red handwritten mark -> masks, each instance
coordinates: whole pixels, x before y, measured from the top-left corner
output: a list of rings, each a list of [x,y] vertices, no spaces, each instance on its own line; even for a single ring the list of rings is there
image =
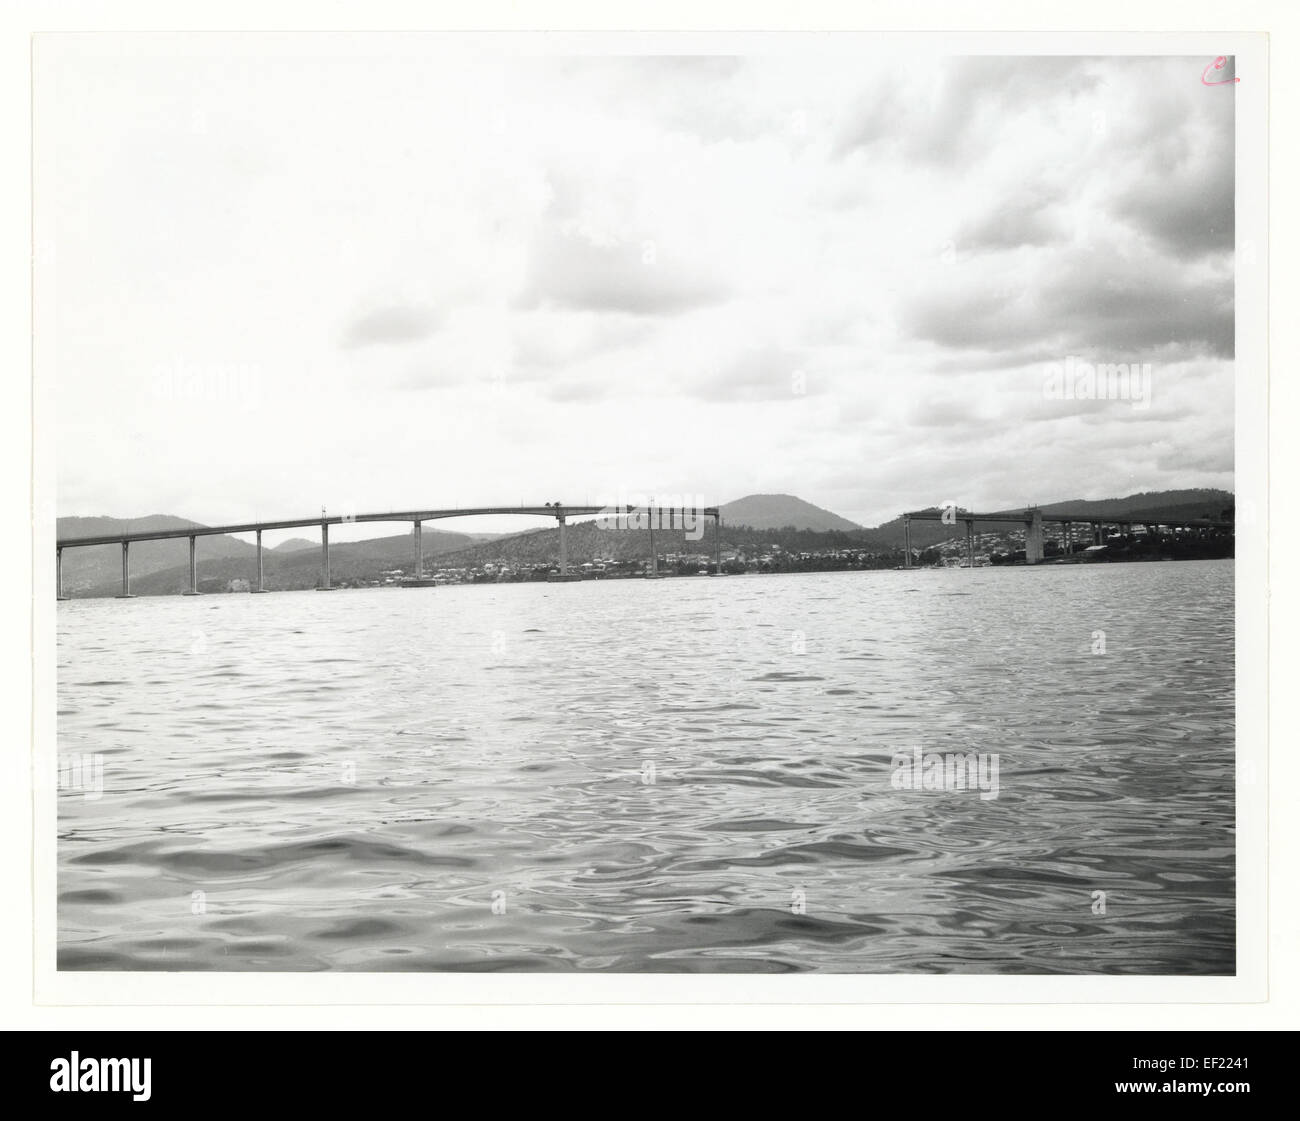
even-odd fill
[[[1223,56],[1217,56],[1211,64],[1207,65],[1202,74],[1201,79],[1203,84],[1209,86],[1235,83],[1240,81],[1240,77],[1235,77],[1228,79],[1221,79],[1212,81],[1208,80],[1206,76],[1212,70],[1216,71],[1221,71],[1226,64],[1226,58]]]

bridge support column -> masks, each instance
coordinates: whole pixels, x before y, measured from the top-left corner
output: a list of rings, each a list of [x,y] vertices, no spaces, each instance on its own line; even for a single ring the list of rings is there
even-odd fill
[[[1100,523],[1091,523],[1092,532],[1094,545],[1102,545],[1102,533]]]
[[[416,520],[413,524],[413,531],[415,558],[415,580],[420,580],[424,579],[422,544],[422,521]]]
[[[1039,564],[1043,558],[1043,526],[1041,510],[1033,510],[1032,517],[1026,520],[1026,564]]]
[[[565,534],[566,519],[563,515],[557,516],[559,543],[559,568],[561,576],[568,576],[567,563],[567,550]]]
[[[905,563],[903,567],[908,568],[912,567],[912,555],[910,525],[910,518],[905,516],[904,521],[904,531]]]
[[[256,586],[253,590],[254,593],[264,593],[266,590],[264,586],[264,569],[263,560],[262,529],[256,530],[256,549],[257,575]]]
[[[60,601],[70,598],[63,594],[62,571],[62,547],[56,548],[56,598]]]
[[[198,595],[197,582],[196,541],[196,535],[190,535],[189,539],[189,579],[190,581],[189,590],[184,593],[186,595]]]
[[[331,590],[329,560],[329,545],[328,522],[322,522],[321,529],[322,550],[320,583],[317,590]]]
[[[129,541],[122,541],[122,592],[115,598],[134,598],[130,592],[129,587]]]
[[[647,507],[647,513],[649,532],[650,560],[650,577],[657,577],[658,573],[657,562],[657,551],[654,541],[655,513],[652,505]]]
[[[717,574],[721,575],[721,543],[720,539],[721,517],[720,511],[715,516],[715,569]]]
[[[972,569],[975,567],[974,561],[973,523],[970,519],[965,522],[966,535],[967,555],[968,568]]]

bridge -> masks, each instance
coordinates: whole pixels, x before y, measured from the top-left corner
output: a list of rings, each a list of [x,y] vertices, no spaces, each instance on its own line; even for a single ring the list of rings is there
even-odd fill
[[[1043,529],[1046,522],[1060,525],[1065,553],[1073,552],[1075,527],[1087,526],[1092,545],[1103,544],[1108,526],[1128,533],[1135,524],[1147,528],[1162,526],[1179,529],[1233,529],[1233,521],[1204,518],[1166,518],[1151,514],[1129,514],[1106,518],[1095,513],[1063,511],[1047,514],[1037,508],[1029,508],[1022,512],[977,513],[951,507],[904,513],[905,567],[912,567],[911,521],[939,522],[952,525],[963,522],[966,533],[968,566],[974,567],[974,524],[979,523],[1009,523],[1024,524],[1026,532],[1026,564],[1039,564],[1043,559]]]
[[[699,517],[712,517],[715,527],[714,540],[715,562],[720,565],[720,512],[718,506],[695,507],[571,506],[550,502],[535,506],[454,508],[324,516],[219,526],[191,526],[180,529],[117,533],[99,536],[57,539],[56,544],[56,587],[59,600],[70,598],[63,594],[62,567],[63,549],[68,548],[120,544],[122,553],[122,591],[116,598],[134,598],[130,591],[130,546],[133,542],[189,538],[189,588],[184,595],[198,595],[197,544],[198,537],[250,533],[256,534],[256,587],[251,591],[265,593],[262,536],[264,531],[320,526],[321,535],[321,572],[318,590],[331,590],[329,559],[329,527],[333,525],[378,522],[411,522],[413,526],[415,575],[412,586],[425,586],[421,527],[424,522],[466,517],[512,515],[556,518],[559,531],[559,575],[551,578],[566,582],[581,578],[568,570],[565,534],[567,519],[575,517],[596,517],[637,522],[650,528],[651,576],[658,575],[653,536],[654,528],[691,528]]]

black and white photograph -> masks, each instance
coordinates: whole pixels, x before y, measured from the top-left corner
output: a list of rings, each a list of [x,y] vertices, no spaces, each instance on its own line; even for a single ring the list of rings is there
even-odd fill
[[[1243,976],[1241,827],[1262,827],[1262,716],[1243,743],[1238,553],[1267,517],[1259,435],[1242,442],[1241,401],[1265,399],[1264,339],[1241,303],[1267,262],[1256,194],[1244,195],[1239,98],[1254,75],[1235,53],[1054,38],[1048,50],[1019,42],[643,36],[195,33],[36,36],[31,59],[37,471],[46,470],[33,563],[50,652],[50,909],[42,946],[63,986],[159,974],[762,975],[1229,980]]]

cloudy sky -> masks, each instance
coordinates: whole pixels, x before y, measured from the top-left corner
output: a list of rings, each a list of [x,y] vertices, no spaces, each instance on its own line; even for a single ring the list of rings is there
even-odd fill
[[[1234,88],[1202,83],[1205,58],[927,58],[889,64],[877,57],[511,57],[427,47],[408,37],[396,51],[386,39],[97,41],[37,53],[37,208],[38,360],[53,379],[59,515],[175,514],[211,523],[350,510],[617,499],[618,495],[701,495],[711,504],[755,492],[789,492],[868,525],[937,501],[984,508],[1180,487],[1233,485]],[[1128,401],[1053,399],[1045,371],[1067,361],[1152,364],[1149,408]]]

